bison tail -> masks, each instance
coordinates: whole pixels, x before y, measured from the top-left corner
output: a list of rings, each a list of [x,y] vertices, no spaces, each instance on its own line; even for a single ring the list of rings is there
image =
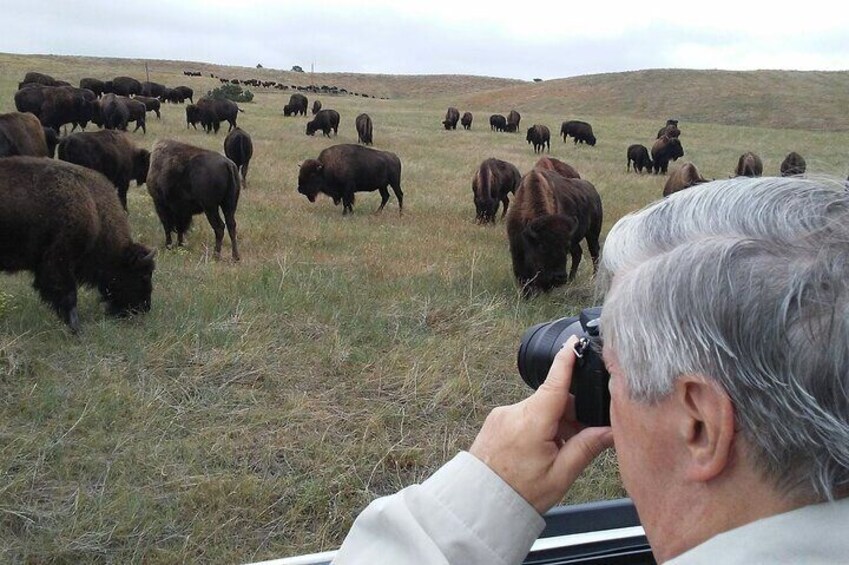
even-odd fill
[[[237,108],[238,112],[244,113],[245,112],[242,108],[238,107]]]

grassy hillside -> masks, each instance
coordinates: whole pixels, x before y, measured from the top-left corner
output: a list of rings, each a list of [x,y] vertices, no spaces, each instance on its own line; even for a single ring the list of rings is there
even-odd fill
[[[521,134],[490,133],[487,115],[520,107],[524,125],[543,122],[556,131],[567,107],[558,93],[533,99],[519,94],[557,86],[554,81],[517,90],[499,90],[455,100],[461,111],[471,109],[476,116],[472,131],[446,131],[440,126],[446,103],[444,78],[398,77],[421,95],[388,100],[318,97],[343,116],[338,138],[306,137],[304,118],[282,118],[283,92],[260,92],[238,121],[253,136],[254,158],[238,211],[242,263],[211,260],[212,231],[204,217],[197,216],[185,249],[165,251],[163,234],[145,187],[129,190],[129,219],[135,239],[159,248],[151,313],[127,321],[106,319],[95,292],[85,289],[80,296],[81,335],[71,335],[32,290],[29,273],[0,278],[0,562],[237,563],[336,548],[356,515],[372,499],[423,479],[460,449],[467,449],[490,407],[519,400],[529,393],[515,371],[515,353],[523,331],[534,323],[573,313],[592,302],[591,270],[586,260],[575,283],[529,301],[521,299],[512,277],[503,221],[492,227],[476,226],[470,187],[473,171],[484,157],[502,157],[527,172],[537,159]],[[373,116],[376,148],[396,152],[403,162],[404,216],[399,215],[394,197],[377,216],[378,193],[358,194],[353,215],[346,217],[326,197],[312,204],[296,192],[298,164],[334,143],[355,143],[354,117],[363,110]],[[680,114],[686,156],[708,177],[728,177],[743,150],[757,151],[772,174],[790,149],[803,154],[812,173],[846,177],[848,133],[741,126],[689,121]],[[634,117],[600,105],[582,115],[593,122],[599,142],[594,148],[552,140],[552,155],[572,164],[599,189],[605,204],[605,235],[617,218],[658,198],[666,178],[625,172],[625,150],[630,143],[650,143],[663,119]],[[12,111],[15,86],[26,70],[38,70],[72,82],[86,75],[105,77],[126,73],[139,76],[139,62],[0,55],[0,112]],[[148,135],[133,134],[134,142],[149,149],[158,138],[173,138],[220,151],[225,138],[185,128],[184,106],[165,104],[161,120],[148,119]],[[568,496],[570,502],[623,496],[612,452],[592,466]],[[182,77],[193,64],[173,62],[152,67],[152,78],[170,85],[184,83],[200,91],[215,84],[211,79]],[[221,75],[253,74],[253,70],[222,68]],[[778,108],[784,112],[810,112],[806,105]],[[361,77],[377,88],[381,77]]]

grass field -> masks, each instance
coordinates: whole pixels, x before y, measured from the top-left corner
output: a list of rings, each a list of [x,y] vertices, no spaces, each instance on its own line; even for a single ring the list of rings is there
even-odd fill
[[[169,252],[146,189],[131,187],[128,217],[137,240],[159,247],[151,313],[125,322],[105,318],[95,292],[84,290],[80,298],[81,335],[72,335],[31,289],[31,275],[2,276],[0,294],[0,562],[237,563],[336,548],[358,512],[371,500],[422,479],[470,443],[490,408],[522,399],[528,392],[515,371],[515,355],[523,330],[534,323],[573,313],[594,300],[588,260],[575,284],[526,301],[513,282],[503,222],[491,227],[475,226],[470,184],[474,169],[485,157],[502,157],[527,172],[536,159],[523,134],[490,133],[487,116],[520,108],[523,128],[542,122],[556,132],[565,118],[591,121],[600,143],[593,148],[552,140],[552,155],[571,163],[600,190],[605,206],[605,234],[617,218],[658,198],[666,178],[625,172],[625,149],[632,143],[650,144],[668,112],[649,108],[640,118],[600,96],[576,115],[557,80],[539,85],[470,77],[316,76],[315,81],[391,98],[318,97],[343,116],[338,139],[304,136],[305,119],[281,117],[289,93],[259,91],[238,122],[254,137],[254,158],[238,211],[242,263],[211,260],[212,230],[202,216],[197,217],[185,249]],[[762,155],[767,173],[776,175],[780,161],[792,149],[806,157],[810,173],[847,176],[849,132],[819,129],[821,122],[842,123],[849,103],[849,75],[841,73],[842,93],[812,81],[806,107],[797,106],[795,97],[760,96],[773,107],[758,107],[758,117],[729,124],[722,116],[747,101],[727,96],[722,76],[686,103],[703,110],[698,123],[678,113],[686,156],[709,178],[726,178],[746,149]],[[296,192],[298,164],[336,142],[356,142],[353,118],[365,110],[375,121],[375,147],[396,152],[403,162],[404,216],[399,216],[394,196],[381,216],[372,214],[380,201],[377,193],[358,194],[353,215],[344,217],[328,198],[312,204]],[[141,61],[0,55],[0,112],[14,111],[13,92],[27,70],[39,70],[74,83],[84,76],[145,75]],[[306,76],[174,62],[152,63],[150,79],[170,85],[187,84],[199,94],[216,85],[212,79],[183,77],[183,69],[306,83]],[[224,137],[185,129],[184,106],[163,105],[162,120],[148,119],[148,134],[132,136],[144,148],[166,136],[221,151]],[[570,502],[623,497],[612,452],[593,465],[568,496]],[[476,114],[472,131],[443,131],[440,122],[449,103]],[[768,129],[769,117],[792,112],[800,129]],[[632,80],[635,92],[649,92],[652,85]]]

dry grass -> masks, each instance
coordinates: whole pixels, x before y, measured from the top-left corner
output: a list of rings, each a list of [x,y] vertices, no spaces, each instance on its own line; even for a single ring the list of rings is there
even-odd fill
[[[524,103],[488,93],[499,104],[455,105],[477,113],[472,132],[441,130],[446,97],[399,99],[321,98],[343,116],[338,140],[304,136],[304,120],[280,116],[286,94],[260,92],[238,121],[254,137],[255,157],[238,212],[243,258],[241,265],[211,261],[212,232],[199,216],[183,251],[159,251],[152,312],[129,322],[106,319],[94,293],[81,294],[82,335],[71,336],[30,288],[30,275],[4,276],[0,302],[0,555],[3,562],[242,562],[337,547],[356,513],[373,498],[420,480],[469,443],[491,407],[523,398],[528,393],[515,371],[515,353],[522,331],[533,323],[572,313],[592,300],[589,266],[583,264],[577,283],[530,301],[521,300],[512,279],[503,223],[491,228],[474,225],[470,186],[472,171],[487,156],[503,158],[527,171],[536,159],[522,135],[490,133],[486,116]],[[399,218],[394,197],[382,215],[373,215],[378,194],[359,194],[353,216],[345,217],[327,198],[312,205],[296,193],[297,164],[335,142],[356,142],[353,117],[363,110],[374,118],[376,147],[396,152],[402,159],[405,214]],[[847,133],[768,129],[681,121],[685,150],[706,177],[727,177],[745,149],[759,152],[771,173],[790,149],[803,153],[812,171],[845,176]],[[617,218],[659,197],[665,178],[625,173],[625,148],[632,142],[649,143],[660,124],[598,105],[588,116],[600,141],[596,148],[553,142],[553,155],[569,162],[598,187],[605,204],[605,233]],[[0,111],[11,111],[14,88],[26,70],[40,70],[68,80],[140,73],[137,61],[0,56]],[[165,105],[162,120],[149,119],[149,134],[133,138],[148,149],[157,138],[171,137],[220,151],[223,138],[185,129],[183,106]],[[570,494],[570,502],[623,496],[612,455],[596,463]],[[131,229],[140,242],[161,246],[164,238],[146,191],[133,187],[129,201]],[[547,123],[553,130],[575,110],[555,96],[523,105],[523,124]],[[181,76],[193,64],[157,64],[151,78],[171,85],[187,83],[199,92],[215,85],[213,80]],[[824,96],[810,96],[813,107],[825,107]],[[428,77],[421,77],[417,92],[428,92]],[[382,77],[360,77],[376,89]],[[846,108],[846,94],[834,103]]]

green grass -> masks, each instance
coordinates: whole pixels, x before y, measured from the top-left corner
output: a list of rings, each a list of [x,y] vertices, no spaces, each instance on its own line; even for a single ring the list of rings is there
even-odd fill
[[[357,513],[372,499],[423,479],[460,449],[467,448],[490,408],[524,398],[528,392],[515,371],[515,353],[523,330],[534,323],[573,313],[593,300],[590,267],[584,262],[577,283],[526,302],[513,282],[503,222],[493,227],[475,226],[470,187],[473,170],[485,157],[500,157],[527,171],[537,159],[521,134],[491,134],[487,115],[522,106],[523,127],[544,122],[554,131],[575,110],[553,93],[532,103],[502,99],[503,91],[484,92],[499,104],[465,103],[460,93],[473,91],[466,78],[353,76],[362,91],[407,87],[412,94],[388,100],[318,97],[343,116],[338,140],[304,136],[305,120],[280,115],[289,94],[259,90],[238,121],[253,136],[255,155],[237,214],[243,261],[239,264],[211,259],[212,231],[203,217],[197,217],[185,250],[169,252],[145,188],[130,189],[130,225],[138,241],[159,247],[151,313],[125,322],[105,318],[95,292],[83,290],[80,300],[81,334],[73,337],[31,290],[31,275],[3,276],[0,296],[0,560],[4,562],[244,562],[337,547]],[[353,216],[344,217],[328,198],[311,204],[296,192],[298,163],[334,143],[357,141],[352,119],[364,110],[374,119],[376,147],[396,152],[402,160],[405,213],[399,217],[394,196],[381,216],[371,214],[380,201],[377,193],[358,194]],[[790,149],[802,153],[811,172],[845,177],[848,133],[725,125],[718,119],[680,123],[686,155],[707,177],[726,178],[744,150],[758,151],[771,174]],[[631,142],[649,144],[662,121],[651,115],[641,119],[599,103],[583,117],[592,122],[600,142],[595,149],[552,140],[552,155],[570,162],[601,191],[605,208],[605,234],[617,218],[659,197],[666,178],[625,173],[625,150]],[[15,86],[27,70],[39,70],[73,82],[84,76],[143,75],[139,61],[1,55],[0,60],[0,111],[12,111]],[[158,138],[175,138],[220,151],[224,138],[185,129],[184,106],[163,105],[163,120],[148,119],[148,135],[134,134],[137,143],[149,149]],[[567,498],[573,502],[623,496],[612,453],[591,467]],[[216,85],[212,79],[181,76],[194,63],[156,62],[150,78],[170,85],[187,84],[200,93]],[[448,102],[476,113],[473,131],[445,132],[440,125]],[[826,105],[829,90],[812,91],[810,105],[831,116],[845,111],[848,93]],[[224,69],[222,75],[274,77],[273,70]],[[478,88],[502,87],[485,79]]]

